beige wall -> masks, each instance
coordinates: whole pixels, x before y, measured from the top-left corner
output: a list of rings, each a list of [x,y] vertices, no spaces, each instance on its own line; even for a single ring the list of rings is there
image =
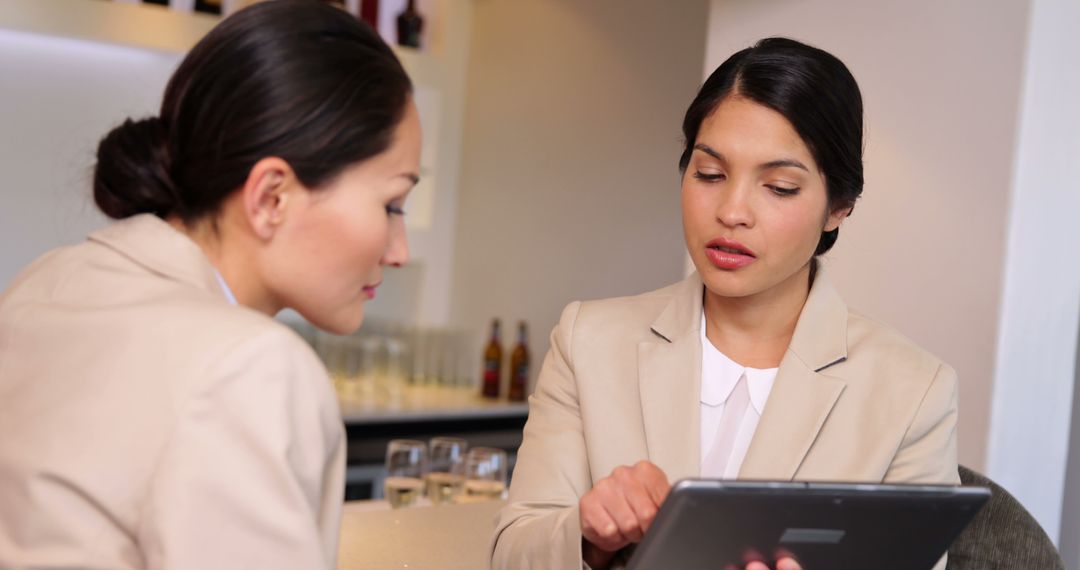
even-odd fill
[[[638,293],[678,280],[682,274],[683,249],[679,214],[677,165],[681,117],[700,83],[708,1],[686,0],[674,11],[669,4],[650,0],[475,0],[459,198],[453,297],[453,320],[480,332],[491,318],[499,315],[505,322],[525,318],[532,327],[533,375],[547,349],[549,333],[564,306],[572,300]]]
[[[851,307],[888,323],[955,367],[961,379],[960,462],[976,468],[984,467],[1004,256],[1005,237],[1029,1],[1023,0],[996,1],[974,0],[895,2],[883,0],[712,0],[705,72],[717,67],[730,54],[764,36],[783,35],[806,41],[832,52],[848,64],[863,89],[867,124],[865,193],[827,259],[840,288]]]

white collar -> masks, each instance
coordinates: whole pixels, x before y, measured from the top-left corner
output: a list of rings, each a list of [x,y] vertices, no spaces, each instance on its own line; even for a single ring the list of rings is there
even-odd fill
[[[701,403],[711,406],[717,406],[725,402],[731,394],[738,381],[744,374],[747,378],[750,400],[759,416],[763,411],[774,381],[779,368],[761,369],[745,367],[732,360],[715,347],[706,335],[706,320],[702,312],[700,334],[702,349],[702,378],[700,399]]]
[[[219,271],[214,268],[214,274],[226,298],[231,305],[238,305],[237,299]]]

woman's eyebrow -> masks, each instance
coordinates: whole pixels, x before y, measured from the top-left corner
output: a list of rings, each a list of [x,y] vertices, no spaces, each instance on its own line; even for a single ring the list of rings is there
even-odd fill
[[[801,169],[809,173],[809,169],[804,164],[797,160],[793,159],[779,159],[777,160],[770,161],[759,166],[759,170],[767,170],[786,167],[792,167]]]
[[[777,168],[790,167],[798,168],[810,173],[808,167],[798,160],[790,158],[784,158],[770,161],[762,164],[757,167],[758,171],[763,171]],[[696,143],[693,148],[699,150],[720,161],[727,162],[723,154],[703,143]]]
[[[726,160],[723,155],[718,152],[707,145],[702,143],[698,143],[694,145],[694,150],[699,150],[711,156],[716,159],[721,161],[726,162]]]

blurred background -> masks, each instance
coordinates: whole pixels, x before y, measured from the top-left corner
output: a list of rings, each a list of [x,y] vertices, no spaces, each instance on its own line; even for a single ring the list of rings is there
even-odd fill
[[[956,368],[960,377],[959,461],[987,473],[1021,499],[1058,543],[1069,567],[1080,567],[1080,537],[1080,398],[1077,393],[1080,326],[1080,131],[1079,4],[1069,0],[679,0],[415,0],[348,0],[335,3],[375,26],[390,44],[399,44],[398,22],[405,12],[422,18],[419,34],[395,48],[414,81],[424,130],[423,181],[409,201],[407,220],[414,264],[388,276],[361,335],[343,339],[315,333],[295,314],[280,315],[322,353],[342,392],[350,438],[350,467],[358,496],[377,492],[376,464],[389,437],[468,432],[485,444],[513,451],[528,407],[507,400],[511,373],[503,371],[499,398],[476,401],[492,319],[500,319],[503,362],[518,344],[518,321],[528,324],[525,393],[531,388],[561,309],[574,300],[636,294],[680,280],[688,271],[679,218],[679,157],[682,115],[703,79],[729,55],[765,36],[786,35],[831,51],[849,66],[862,87],[866,108],[866,190],[826,262],[849,306],[893,326]],[[152,2],[91,0],[0,0],[0,289],[21,269],[49,248],[78,241],[107,222],[93,207],[89,179],[97,140],[126,117],[155,114],[167,79],[186,51],[224,15],[251,2],[190,0]]]

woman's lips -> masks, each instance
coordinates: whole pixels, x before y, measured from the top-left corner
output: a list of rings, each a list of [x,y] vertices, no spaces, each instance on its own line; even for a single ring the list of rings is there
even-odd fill
[[[751,250],[737,241],[725,238],[717,238],[706,243],[706,256],[713,265],[720,269],[733,270],[745,267],[756,261],[757,257]]]
[[[380,282],[373,285],[366,285],[363,287],[363,291],[369,300],[374,299],[376,295],[376,288],[382,283]]]

